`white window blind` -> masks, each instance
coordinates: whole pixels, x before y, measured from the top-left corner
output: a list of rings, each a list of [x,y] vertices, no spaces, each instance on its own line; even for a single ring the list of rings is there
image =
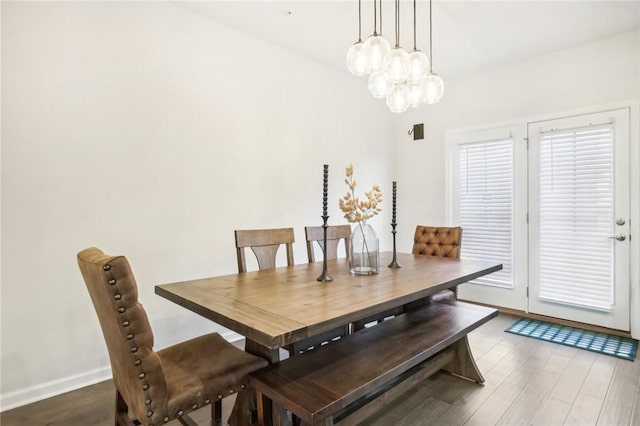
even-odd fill
[[[557,130],[541,134],[539,153],[539,294],[540,299],[603,310],[610,310],[613,302],[613,242],[609,237],[613,235],[613,218],[614,212],[613,187],[614,183],[613,166],[613,125],[601,125],[567,130]]]
[[[498,140],[460,144],[458,148],[458,216],[460,225],[463,229],[461,257],[472,259],[485,259],[503,263],[503,270],[471,282],[476,283],[504,287],[513,287],[512,268],[513,260],[512,239],[513,219],[513,139]]]

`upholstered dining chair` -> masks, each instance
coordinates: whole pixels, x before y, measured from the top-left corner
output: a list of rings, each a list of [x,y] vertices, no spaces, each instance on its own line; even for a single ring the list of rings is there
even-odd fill
[[[208,334],[156,351],[154,347],[154,336],[146,312],[138,300],[137,285],[127,259],[122,256],[110,256],[95,248],[88,248],[78,253],[77,260],[99,320],[109,355],[116,392],[115,425],[159,425],[175,419],[186,425],[194,424],[187,412],[212,404],[212,418],[216,421],[221,420],[221,398],[237,393],[239,397],[229,422],[236,424],[249,424],[249,391],[246,387],[248,374],[267,365],[267,361],[242,351],[224,340],[218,333]]]
[[[338,247],[341,240],[344,240],[345,256],[348,256],[350,245],[351,227],[348,225],[327,226],[327,245],[326,249],[327,255],[327,259],[336,259],[338,255]],[[324,230],[322,226],[307,226],[305,229],[305,233],[308,258],[309,263],[315,262],[314,241],[318,244],[324,253]]]
[[[295,241],[293,228],[282,228],[278,229],[235,230],[235,241],[239,274],[247,271],[245,249],[250,248],[255,254],[258,264],[259,270],[276,268],[276,254],[281,245],[285,245],[287,261],[288,266],[294,266],[293,245]]]
[[[414,233],[414,242],[412,250],[412,254],[419,255],[445,257],[459,259],[461,243],[462,231],[462,227],[434,227],[418,225]],[[402,313],[406,309],[396,309],[392,311],[387,311],[354,323],[353,327],[355,331],[365,328],[366,324],[379,322],[385,319]],[[425,300],[417,301],[416,305],[447,300],[455,300],[457,297],[457,287],[452,290],[447,289],[439,291]]]
[[[456,259],[460,258],[462,231],[462,227],[434,227],[417,225],[414,235],[414,242],[412,250],[412,254],[419,255],[445,257]],[[457,298],[457,287],[451,290],[443,290],[431,296],[431,301],[454,300]]]

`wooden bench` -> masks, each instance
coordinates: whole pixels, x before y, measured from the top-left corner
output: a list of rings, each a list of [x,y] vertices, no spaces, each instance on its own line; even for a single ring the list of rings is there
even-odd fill
[[[261,415],[261,394],[283,406],[297,416],[305,424],[321,424],[330,425],[336,423],[355,424],[363,420],[418,383],[441,369],[480,383],[484,382],[469,350],[467,334],[497,315],[497,310],[457,301],[433,303],[348,336],[330,345],[288,359],[250,374],[250,384],[258,391],[259,419]]]

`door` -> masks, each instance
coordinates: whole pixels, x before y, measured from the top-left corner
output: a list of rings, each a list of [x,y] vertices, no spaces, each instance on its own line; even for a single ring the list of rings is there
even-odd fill
[[[528,124],[529,214],[529,288],[528,309],[533,313],[623,330],[629,330],[629,198],[629,108]]]

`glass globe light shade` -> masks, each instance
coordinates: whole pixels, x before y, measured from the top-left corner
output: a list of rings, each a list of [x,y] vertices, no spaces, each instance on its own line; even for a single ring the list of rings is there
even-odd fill
[[[390,46],[387,40],[378,35],[371,35],[364,43],[367,64],[369,73],[380,71],[383,65],[383,59],[390,50]]]
[[[389,83],[382,72],[378,71],[370,74],[368,81],[368,88],[372,95],[376,98],[385,98],[391,90],[392,86],[390,82]]]
[[[417,83],[424,78],[427,74],[429,70],[429,61],[426,55],[422,52],[418,50],[414,50],[409,53],[409,67],[410,71],[407,77],[407,83]]]
[[[425,94],[424,96],[425,87],[424,83],[420,81],[416,82],[407,83],[407,87],[409,91],[409,105],[412,107],[416,107],[423,103]]]
[[[391,91],[387,97],[387,105],[393,113],[401,113],[406,111],[409,106],[409,102],[410,92],[408,88],[405,84],[396,84],[392,87]]]
[[[352,74],[356,76],[362,76],[366,74],[368,69],[367,57],[367,53],[364,42],[359,41],[353,44],[349,49],[347,53],[346,59],[346,63],[347,67]]]
[[[409,55],[402,47],[395,47],[389,51],[389,52],[385,57],[383,67],[383,72],[389,81],[395,84],[401,83],[405,81],[410,71]]]
[[[440,101],[443,95],[444,91],[444,83],[442,79],[437,74],[433,73],[429,73],[425,79],[424,102],[428,104],[434,104]]]

